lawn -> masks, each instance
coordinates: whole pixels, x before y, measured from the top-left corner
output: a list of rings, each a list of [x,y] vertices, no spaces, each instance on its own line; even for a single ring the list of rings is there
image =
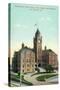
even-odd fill
[[[39,81],[44,81],[49,78],[57,75],[58,74],[49,74],[51,75],[45,74],[47,75],[38,76],[36,79]]]

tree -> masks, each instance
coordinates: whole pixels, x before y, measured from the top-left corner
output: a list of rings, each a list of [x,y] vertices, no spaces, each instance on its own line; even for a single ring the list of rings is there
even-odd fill
[[[53,69],[52,65],[49,64],[45,66],[46,72],[53,72]]]

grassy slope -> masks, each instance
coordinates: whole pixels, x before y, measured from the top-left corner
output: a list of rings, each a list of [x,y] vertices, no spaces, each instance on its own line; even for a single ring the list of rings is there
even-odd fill
[[[47,75],[38,76],[36,79],[39,81],[45,81],[45,79],[47,79],[51,77],[58,75],[56,74],[51,74],[49,75],[45,74]]]

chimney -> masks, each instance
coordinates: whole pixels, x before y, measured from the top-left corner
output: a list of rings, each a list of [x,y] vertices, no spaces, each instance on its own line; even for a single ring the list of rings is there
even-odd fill
[[[24,43],[22,43],[22,48],[24,48]]]
[[[47,47],[45,45],[45,50],[47,50]]]

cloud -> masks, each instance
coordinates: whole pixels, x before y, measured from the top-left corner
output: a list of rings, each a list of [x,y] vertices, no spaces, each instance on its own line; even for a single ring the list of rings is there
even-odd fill
[[[19,29],[19,28],[23,29],[27,29],[28,27],[29,26],[25,25],[17,23],[18,24],[14,24],[14,28]]]
[[[51,21],[51,18],[49,17],[43,17],[42,16],[41,21],[46,21],[44,20],[48,21]]]

